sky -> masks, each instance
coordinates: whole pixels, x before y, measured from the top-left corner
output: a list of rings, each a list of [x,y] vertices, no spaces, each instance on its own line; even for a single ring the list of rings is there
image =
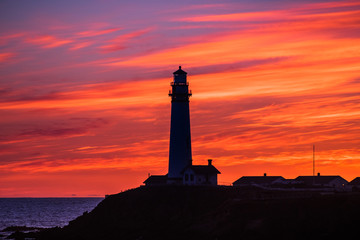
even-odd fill
[[[193,95],[190,100],[190,108],[193,160],[193,164],[207,164],[207,158],[220,170],[219,183],[229,185],[242,176],[275,175],[291,178],[313,174],[313,145],[315,145],[315,171],[325,175],[340,175],[349,181],[360,175],[360,2],[356,1],[225,0],[201,1],[148,1],[82,0],[78,1],[16,0],[1,0],[0,5],[0,197],[65,197],[104,196],[140,186],[149,175],[166,174],[168,169],[171,100],[168,96],[172,74],[180,65],[188,74],[189,85]]]

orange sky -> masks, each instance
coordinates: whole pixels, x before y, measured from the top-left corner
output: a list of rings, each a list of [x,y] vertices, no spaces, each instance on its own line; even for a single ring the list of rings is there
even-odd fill
[[[35,4],[25,3],[21,7],[9,0],[0,2],[0,197],[102,196],[138,186],[151,174],[167,174],[170,125],[170,100],[167,95],[173,72],[180,64],[187,73],[193,94],[190,103],[193,157],[195,164],[205,164],[210,157],[221,172],[219,183],[230,184],[243,175],[281,175],[288,178],[312,174],[312,145],[316,145],[316,173],[341,175],[349,181],[360,175],[360,64],[360,3],[353,1],[270,1],[203,1],[186,1],[179,3],[141,1],[129,3],[110,1],[105,5],[102,1],[63,1],[59,3],[39,1]]]

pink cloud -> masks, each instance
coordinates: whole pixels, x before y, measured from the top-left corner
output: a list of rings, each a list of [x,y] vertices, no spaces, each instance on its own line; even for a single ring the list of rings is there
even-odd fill
[[[60,39],[54,36],[48,35],[42,35],[44,36],[31,37],[27,38],[26,42],[31,43],[37,45],[39,45],[44,48],[53,48],[62,46],[69,43],[73,42],[73,40],[65,39]]]
[[[111,33],[122,30],[122,28],[108,28],[110,29],[100,30],[92,30],[79,32],[75,35],[77,35],[81,37],[92,37],[96,36],[103,35]]]
[[[125,45],[127,42],[135,39],[139,37],[144,35],[152,30],[152,28],[147,28],[149,29],[145,29],[136,31],[121,35],[108,41],[110,43],[99,47],[105,52],[111,52],[121,50],[126,48]]]
[[[279,10],[280,11],[273,11],[255,12],[251,12],[235,13],[227,14],[205,15],[199,16],[187,17],[176,19],[175,20],[175,21],[196,22],[217,22],[238,21],[244,21],[263,20],[261,21],[276,19],[281,19],[288,16],[287,11],[283,11]]]
[[[9,60],[10,59],[16,55],[14,53],[10,53],[8,52],[6,53],[0,53],[0,62],[5,62]]]
[[[16,39],[21,38],[26,34],[24,33],[13,33],[15,34],[11,34],[0,36],[0,46],[1,44],[4,45],[9,43],[9,41]]]
[[[88,41],[84,42],[74,43],[72,47],[68,48],[71,50],[76,50],[84,48],[89,46],[93,44],[93,42]]]

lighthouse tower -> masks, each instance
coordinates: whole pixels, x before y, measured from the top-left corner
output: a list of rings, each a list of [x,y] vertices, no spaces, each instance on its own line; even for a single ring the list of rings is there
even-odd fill
[[[189,97],[193,94],[188,90],[187,73],[181,69],[180,65],[178,70],[174,72],[174,81],[171,83],[172,89],[169,93],[171,100],[171,120],[170,139],[169,160],[168,183],[174,183],[181,182],[183,176],[182,171],[188,166],[192,164],[191,138],[190,127],[189,100]]]
[[[172,90],[168,91],[171,98],[171,121],[170,138],[169,161],[169,165],[168,174],[164,175],[150,175],[143,183],[147,186],[156,186],[169,184],[184,185],[196,185],[217,186],[217,175],[221,173],[214,166],[210,158],[207,165],[192,165],[191,135],[190,128],[189,97],[193,95],[189,89],[187,79],[187,73],[181,69],[180,65],[178,70],[174,72],[174,80],[171,84]]]

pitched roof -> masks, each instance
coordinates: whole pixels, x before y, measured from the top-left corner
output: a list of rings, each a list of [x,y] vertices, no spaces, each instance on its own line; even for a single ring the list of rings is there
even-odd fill
[[[179,69],[172,74],[183,75],[188,73],[184,71],[181,69],[181,66],[179,66]]]
[[[192,165],[187,167],[181,172],[185,172],[188,168],[189,169],[193,170],[195,174],[222,174],[212,165]]]
[[[281,176],[244,176],[233,182],[233,185],[242,184],[270,184],[279,179],[284,180],[286,180]]]
[[[165,184],[167,180],[168,176],[167,174],[165,175],[152,175],[147,178],[143,183],[147,184],[151,183],[149,184]]]
[[[338,178],[340,178],[345,181],[348,182],[340,176],[338,175],[326,175],[324,176],[297,176],[299,177],[295,178],[295,181],[301,181],[305,183],[306,184],[327,184],[334,180]]]
[[[349,184],[352,185],[360,185],[360,177],[356,177],[356,178],[352,180]]]

